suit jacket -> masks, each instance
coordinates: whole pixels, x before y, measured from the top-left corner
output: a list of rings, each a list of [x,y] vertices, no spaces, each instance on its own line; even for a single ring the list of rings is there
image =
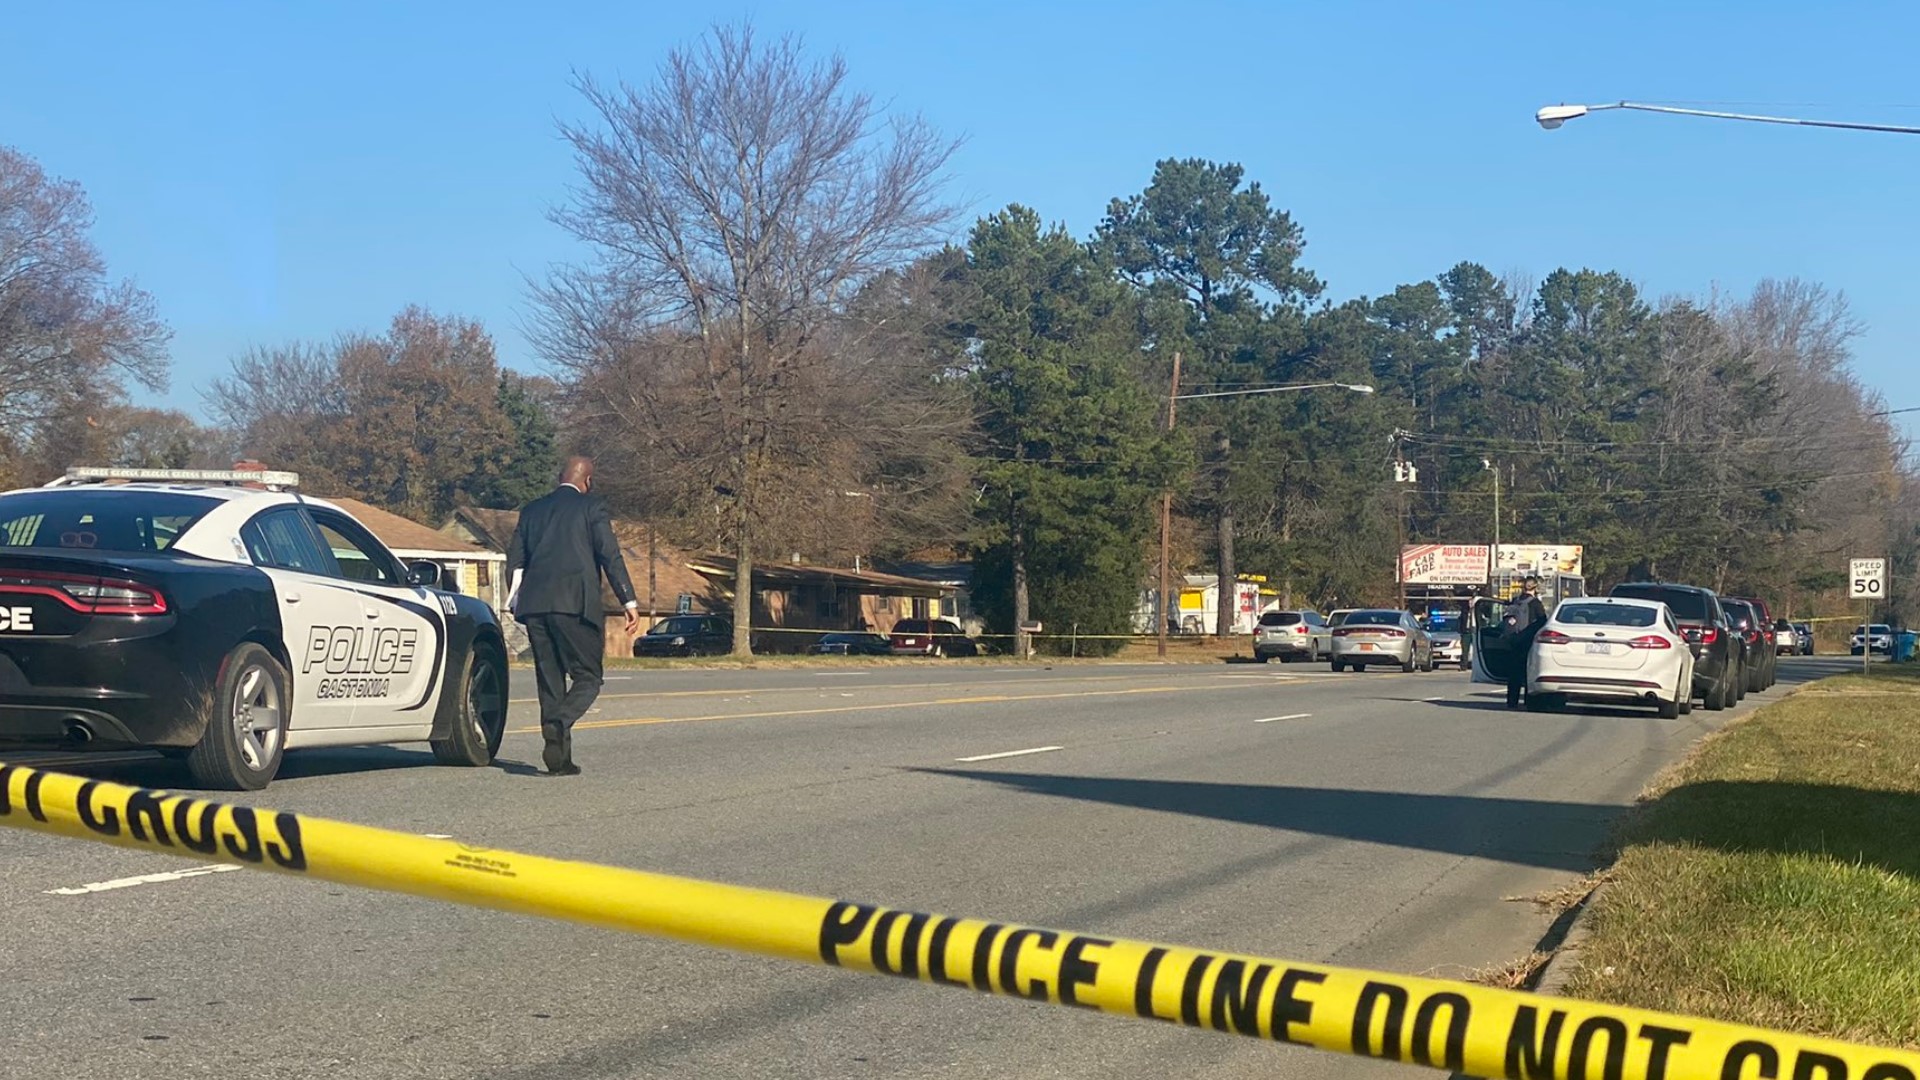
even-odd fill
[[[602,572],[622,605],[634,601],[635,593],[603,500],[564,485],[523,507],[508,553],[509,582],[517,571],[525,571],[511,606],[516,617],[544,614],[574,614],[598,626],[604,623],[604,615],[599,579]]]

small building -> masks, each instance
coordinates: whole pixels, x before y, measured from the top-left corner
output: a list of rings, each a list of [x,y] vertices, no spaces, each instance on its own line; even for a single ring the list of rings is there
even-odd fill
[[[799,652],[824,632],[863,630],[887,634],[900,619],[954,617],[953,588],[940,582],[861,569],[834,568],[791,561],[755,564],[753,571],[754,601],[754,628],[766,652]],[[730,556],[702,555],[690,561],[691,568],[707,579],[729,612],[737,562]]]
[[[1169,627],[1173,632],[1183,634],[1212,634],[1216,630],[1221,593],[1218,574],[1189,574],[1184,576],[1178,594],[1176,624]],[[1232,632],[1236,634],[1253,634],[1260,614],[1277,608],[1278,594],[1266,586],[1264,577],[1245,575],[1235,582],[1228,594],[1234,612]],[[1157,634],[1156,617],[1160,609],[1156,588],[1143,589],[1134,617],[1135,631],[1144,634]]]
[[[973,635],[984,631],[984,619],[972,606],[973,563],[960,559],[931,560],[887,561],[868,568],[896,576],[933,583],[944,588],[941,615],[958,620]]]

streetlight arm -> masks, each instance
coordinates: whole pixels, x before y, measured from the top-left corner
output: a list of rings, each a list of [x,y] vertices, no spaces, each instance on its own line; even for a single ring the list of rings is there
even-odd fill
[[[1809,127],[1907,134],[1920,134],[1920,127],[1845,122],[1703,110],[1622,101],[1604,104],[1547,106],[1537,111],[1535,120],[1550,131],[1568,121],[1595,111],[1621,109],[1678,115]]]
[[[1362,394],[1374,394],[1374,387],[1367,385],[1324,382],[1323,383],[1303,384],[1236,390],[1203,392],[1175,395],[1174,400],[1184,400],[1233,396],[1243,396],[1325,388],[1339,388]]]

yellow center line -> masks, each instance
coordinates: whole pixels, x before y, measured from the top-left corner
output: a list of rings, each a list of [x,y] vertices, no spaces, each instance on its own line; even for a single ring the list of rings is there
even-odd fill
[[[836,714],[922,707],[1149,694],[1181,693],[1208,690],[1237,690],[1245,687],[1193,686],[1157,686],[1138,688],[1021,695],[975,695],[903,702],[677,717],[644,717],[621,719],[582,721],[575,724],[575,730],[757,718],[771,718]],[[537,734],[541,729],[537,726],[509,729],[512,734]]]
[[[756,694],[789,693],[830,690],[841,692],[855,690],[934,689],[961,686],[992,686],[1013,685],[1033,680],[1001,679],[970,682],[951,681],[947,682],[896,684],[877,684],[825,683],[811,685],[674,691],[642,691],[600,694],[596,701],[636,698],[672,698],[718,696],[742,696]],[[1064,682],[1104,682],[1141,678],[1137,675],[1111,675],[1106,676],[1067,677],[1057,680]],[[536,697],[509,698],[509,704],[532,704],[538,702]]]

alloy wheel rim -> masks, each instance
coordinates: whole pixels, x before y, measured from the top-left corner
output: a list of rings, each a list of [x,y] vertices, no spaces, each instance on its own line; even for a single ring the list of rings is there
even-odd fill
[[[469,683],[468,702],[474,730],[484,740],[489,739],[495,718],[503,710],[503,696],[498,686],[493,669],[489,666],[478,667]]]
[[[241,673],[236,685],[230,716],[241,757],[248,768],[256,772],[264,770],[278,753],[285,736],[284,712],[279,687],[268,671],[260,664],[249,664]]]

